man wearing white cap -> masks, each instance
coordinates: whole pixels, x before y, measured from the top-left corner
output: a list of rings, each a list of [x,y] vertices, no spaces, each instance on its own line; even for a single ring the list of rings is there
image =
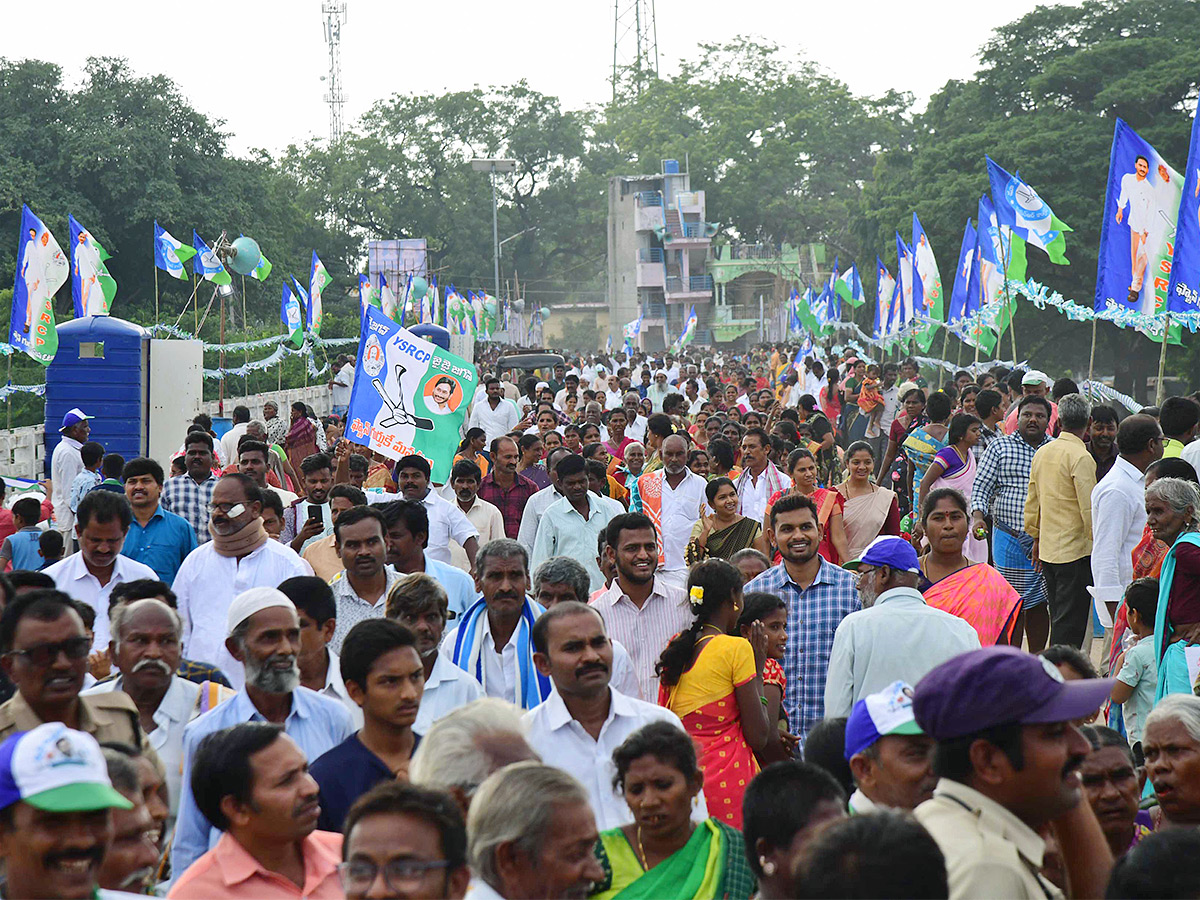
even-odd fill
[[[243,683],[242,668],[227,649],[224,617],[237,595],[254,587],[274,587],[291,577],[312,574],[311,568],[289,546],[269,539],[261,520],[262,507],[260,490],[249,476],[235,473],[221,477],[214,487],[208,509],[210,539],[188,555],[180,567],[172,586],[177,596],[177,608],[184,621],[183,641],[188,657],[216,665],[227,674],[232,686],[240,689]]]
[[[895,536],[879,536],[867,546],[858,559],[846,563],[844,568],[858,571],[858,589],[863,609],[848,614],[837,626],[831,650],[824,694],[825,717],[849,716],[854,703],[900,679],[912,684],[946,659],[981,647],[977,632],[966,620],[927,605],[916,587],[921,574],[916,553],[910,543]]]
[[[204,736],[247,721],[265,721],[280,724],[308,759],[312,761],[350,736],[355,729],[349,712],[341,703],[301,686],[298,662],[300,631],[298,612],[290,599],[276,588],[260,587],[241,592],[229,608],[226,619],[226,646],[230,654],[245,667],[245,689],[190,723],[184,731],[183,789],[171,855],[172,870],[176,877],[215,844],[220,834],[198,809],[192,792],[190,774],[195,752]]]
[[[51,464],[52,496],[56,529],[63,534],[66,545],[69,549],[73,530],[74,516],[69,507],[69,494],[73,480],[84,468],[80,452],[83,443],[87,441],[90,434],[89,416],[78,408],[73,408],[64,415],[60,429],[61,439],[54,449]]]
[[[913,688],[904,681],[896,681],[881,691],[867,695],[855,703],[847,721],[844,752],[857,788],[848,803],[851,815],[862,815],[889,809],[910,811],[932,797],[937,780],[933,770],[934,741],[916,723],[912,706]]]
[[[1023,375],[1021,383],[1022,387],[1022,396],[1028,396],[1032,395],[1045,397],[1050,404],[1051,410],[1047,431],[1053,438],[1058,432],[1058,408],[1056,403],[1048,397],[1049,390],[1053,383],[1047,374],[1038,370],[1030,370]],[[1013,434],[1017,429],[1018,405],[1015,399],[1013,405],[1003,423],[1004,434]]]
[[[5,867],[4,897],[22,898],[100,898],[122,896],[98,889],[99,870],[113,837],[112,809],[131,809],[133,804],[112,787],[101,748],[92,736],[57,723],[47,723],[8,738],[0,747],[0,855]]]

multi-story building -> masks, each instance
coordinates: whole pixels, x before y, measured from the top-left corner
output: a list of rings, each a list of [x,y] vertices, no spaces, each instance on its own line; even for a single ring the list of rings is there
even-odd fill
[[[642,317],[638,346],[650,350],[665,348],[681,334],[690,307],[695,306],[698,322],[695,342],[703,344],[711,342],[707,327],[713,299],[713,279],[706,269],[716,225],[706,222],[705,191],[692,191],[688,171],[680,171],[678,160],[663,160],[661,174],[636,176],[616,176],[609,180],[608,227],[608,298],[610,310],[609,329],[615,348],[624,341],[623,325]]]

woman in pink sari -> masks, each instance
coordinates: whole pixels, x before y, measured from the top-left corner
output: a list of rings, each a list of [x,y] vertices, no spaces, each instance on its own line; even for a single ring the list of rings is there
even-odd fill
[[[607,427],[609,439],[603,442],[604,448],[615,461],[624,462],[624,454],[626,449],[634,440],[626,436],[627,415],[623,407],[616,407],[608,412]]]
[[[959,413],[952,418],[947,433],[947,445],[935,455],[920,483],[917,509],[923,510],[926,496],[932,491],[939,488],[950,488],[959,492],[970,503],[972,487],[976,472],[976,462],[971,449],[979,440],[981,424],[979,417],[966,413]],[[969,534],[963,549],[967,558],[976,563],[986,563],[988,559],[987,542]]]
[[[1012,643],[1014,634],[1022,634],[1018,627],[1021,608],[1020,596],[1000,573],[986,562],[974,563],[964,555],[963,547],[969,528],[968,503],[960,492],[950,488],[935,488],[929,492],[922,510],[922,524],[930,549],[920,560],[921,575],[918,586],[928,606],[940,609],[964,619],[976,630],[983,646]]]

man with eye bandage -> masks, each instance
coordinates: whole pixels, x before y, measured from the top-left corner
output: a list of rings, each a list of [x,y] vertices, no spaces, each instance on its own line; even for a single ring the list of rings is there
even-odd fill
[[[209,507],[209,530],[212,540],[201,545],[185,559],[172,586],[178,598],[178,610],[184,621],[183,639],[185,656],[214,664],[227,674],[233,687],[240,690],[244,683],[244,672],[225,646],[225,617],[235,597],[254,587],[275,587],[290,577],[313,574],[307,564],[287,545],[269,539],[261,519],[262,505],[259,487],[247,476],[235,472],[218,479]]]

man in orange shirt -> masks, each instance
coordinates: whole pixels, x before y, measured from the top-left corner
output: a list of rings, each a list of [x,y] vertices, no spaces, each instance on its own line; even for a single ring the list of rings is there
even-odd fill
[[[338,874],[343,836],[315,830],[320,810],[317,783],[308,773],[306,756],[279,725],[249,721],[209,735],[201,742],[192,765],[192,791],[201,812],[212,825],[224,833],[215,845],[179,876],[167,897],[199,900],[297,898],[341,900],[344,896]]]

